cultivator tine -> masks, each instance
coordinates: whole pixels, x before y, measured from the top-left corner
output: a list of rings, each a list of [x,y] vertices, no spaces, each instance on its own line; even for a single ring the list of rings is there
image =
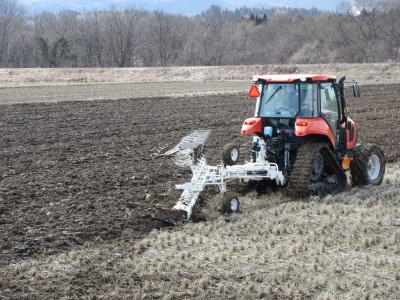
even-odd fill
[[[184,190],[180,197],[179,201],[177,203],[173,208],[175,210],[181,210],[186,212],[187,214],[187,219],[190,219],[192,212],[194,206],[199,196],[200,192],[198,191]]]
[[[186,136],[172,149],[163,154],[163,156],[171,157],[176,165],[183,167],[187,167],[192,165],[190,164],[196,165],[198,158],[202,155],[203,151],[203,147],[206,140],[211,132],[210,130],[197,130]]]
[[[197,130],[182,139],[180,143],[180,147],[182,150],[189,149],[194,149],[201,145],[204,145],[205,142],[211,132],[210,130]]]
[[[188,219],[191,217],[192,211],[201,191],[202,191],[205,185],[205,182],[207,167],[206,159],[203,151],[205,142],[211,132],[210,130],[197,130],[186,136],[172,149],[163,154],[163,156],[171,157],[176,165],[183,167],[190,167],[192,171],[193,175],[191,182],[188,182],[184,184],[176,185],[177,190],[182,188],[183,192],[179,200],[173,209],[186,211]]]
[[[200,153],[196,160],[196,163],[190,165],[193,175],[191,181],[183,184],[177,184],[175,189],[179,189],[184,190],[179,200],[173,209],[183,210],[187,212],[188,219],[191,217],[192,211],[195,204],[200,194],[203,190],[206,184],[208,167],[205,156]]]

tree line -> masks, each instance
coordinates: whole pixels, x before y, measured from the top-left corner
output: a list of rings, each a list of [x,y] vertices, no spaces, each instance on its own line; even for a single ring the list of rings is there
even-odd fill
[[[356,0],[343,2],[333,14],[313,9],[309,10],[288,8],[256,9],[243,8],[232,11],[214,5],[200,14],[193,17],[169,14],[161,11],[150,12],[129,7],[121,9],[115,7],[105,10],[94,10],[83,12],[65,10],[58,13],[43,12],[28,16],[25,8],[16,0],[0,0],[0,67],[116,67],[191,66],[308,63],[353,63],[398,61],[400,57],[400,3],[396,0]]]

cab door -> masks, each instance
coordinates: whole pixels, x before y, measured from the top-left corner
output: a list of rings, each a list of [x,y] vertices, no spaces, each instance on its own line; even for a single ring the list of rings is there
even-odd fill
[[[339,120],[339,110],[340,112],[339,104],[336,97],[335,86],[331,83],[320,83],[320,107],[321,117],[328,123],[335,141],[335,148],[339,145],[340,138],[339,133],[339,126],[338,128]]]

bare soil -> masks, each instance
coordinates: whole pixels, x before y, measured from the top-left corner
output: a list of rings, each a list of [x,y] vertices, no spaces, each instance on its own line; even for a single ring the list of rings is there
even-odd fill
[[[0,299],[23,299],[82,298],[92,296],[112,298],[162,298],[170,293],[152,292],[143,288],[145,282],[176,280],[195,280],[196,284],[191,293],[182,293],[178,298],[197,297],[219,298],[217,292],[205,292],[207,286],[214,280],[211,273],[204,282],[196,273],[173,276],[157,264],[158,275],[145,279],[145,261],[141,260],[143,269],[130,273],[130,268],[122,267],[121,256],[133,255],[131,263],[138,259],[148,259],[140,255],[150,247],[139,242],[153,230],[175,225],[181,218],[170,210],[180,195],[173,187],[191,177],[188,171],[179,169],[170,161],[153,157],[171,148],[184,136],[197,129],[211,129],[212,133],[206,144],[207,156],[210,164],[220,163],[220,151],[227,142],[235,142],[247,149],[249,138],[240,136],[240,128],[244,119],[253,115],[254,101],[247,98],[245,90],[242,94],[195,95],[180,97],[131,98],[110,101],[106,100],[11,104],[0,104]],[[380,145],[384,151],[388,162],[398,162],[400,157],[400,129],[397,125],[400,112],[399,96],[400,84],[364,86],[360,99],[348,97],[350,112],[357,123],[363,140]],[[280,298],[278,289],[269,292],[272,298]],[[318,295],[316,291],[297,296],[306,297]],[[211,189],[206,196],[212,199],[216,191]],[[68,257],[68,265],[57,262]],[[392,299],[399,295],[398,290],[393,290]],[[31,88],[26,88],[23,94],[29,94]],[[188,224],[173,230],[184,230]],[[182,261],[191,259],[183,254]],[[118,289],[112,284],[118,280]],[[227,259],[219,256],[218,261]],[[59,87],[62,94],[65,87]],[[122,277],[126,282],[119,282]]]
[[[17,86],[0,88],[0,104],[31,103],[45,102],[82,101],[104,100],[141,99],[153,99],[161,97],[190,97],[202,95],[237,95],[248,89],[251,84],[251,79],[246,81],[209,81],[205,82],[185,81],[180,82],[174,81],[152,83],[148,82],[136,82],[93,84],[81,84],[59,85],[51,84],[44,86]]]

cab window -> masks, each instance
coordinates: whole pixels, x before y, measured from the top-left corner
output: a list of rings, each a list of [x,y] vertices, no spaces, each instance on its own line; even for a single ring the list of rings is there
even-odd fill
[[[260,116],[264,117],[283,118],[294,118],[297,114],[299,110],[298,85],[290,83],[274,83],[272,84],[266,84],[263,88],[262,95],[260,101]]]
[[[317,84],[300,84],[299,86],[300,102],[300,117],[305,118],[309,118],[318,117],[318,93]]]
[[[321,113],[324,114],[338,114],[338,105],[336,99],[336,97],[334,87],[332,84],[321,84]]]
[[[340,142],[339,141],[339,136],[338,125],[339,113],[338,102],[336,97],[335,88],[333,84],[329,83],[321,83],[320,86],[321,108],[321,115],[329,125],[331,129],[336,143]]]

